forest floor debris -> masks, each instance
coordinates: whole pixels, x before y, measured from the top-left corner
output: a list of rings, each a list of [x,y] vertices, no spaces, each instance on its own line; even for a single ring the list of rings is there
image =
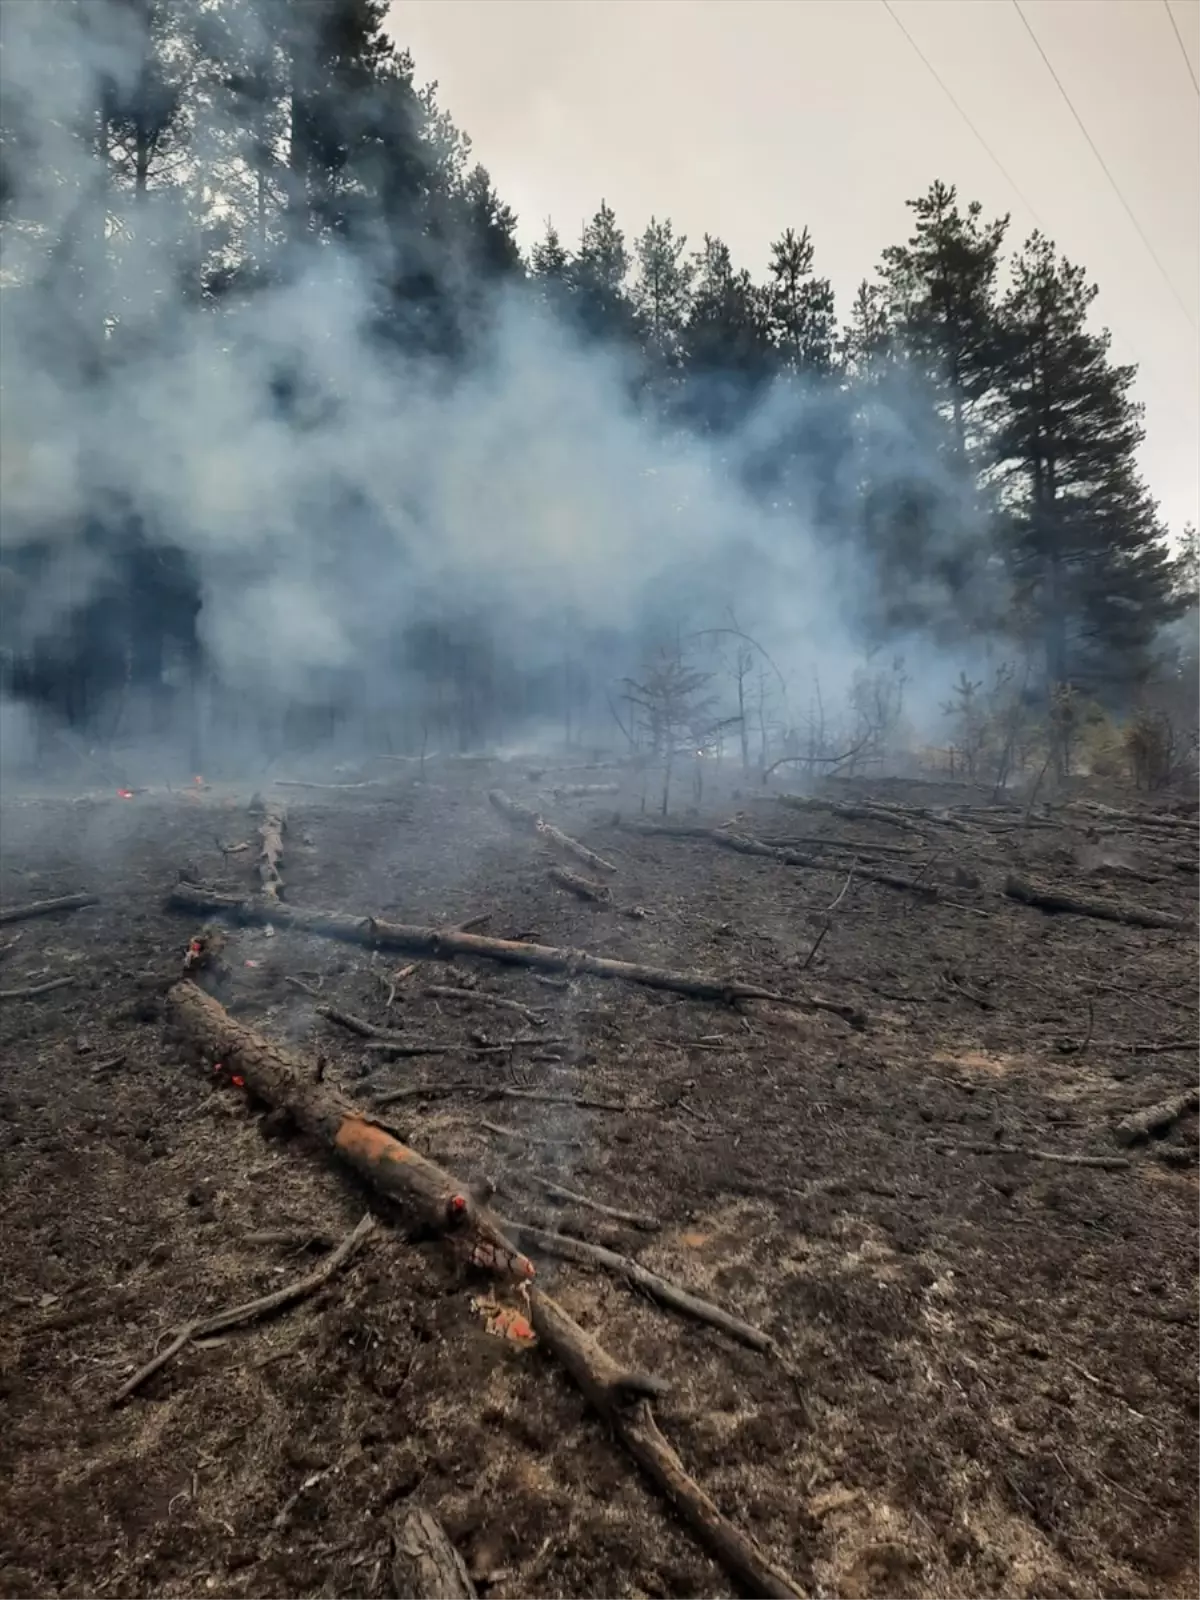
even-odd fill
[[[0,1381],[9,1420],[0,1443],[0,1594],[222,1594],[391,1593],[396,1529],[420,1513],[488,1596],[736,1592],[733,1580],[842,1595],[1183,1595],[1196,1589],[1196,1057],[1183,1037],[1195,1012],[1195,878],[1171,871],[1137,889],[1152,926],[1096,920],[1095,905],[1125,907],[1098,879],[1088,829],[1112,826],[1148,880],[1156,842],[1190,861],[1196,831],[1115,787],[1079,797],[1093,808],[993,808],[990,792],[881,781],[837,784],[832,807],[806,807],[803,871],[788,870],[795,808],[756,805],[752,854],[551,809],[545,814],[608,864],[614,902],[653,907],[644,922],[602,914],[549,878],[546,835],[498,825],[489,786],[539,814],[564,767],[463,763],[428,758],[361,792],[291,790],[286,900],[245,921],[217,903],[192,907],[222,924],[220,963],[229,1016],[321,1072],[301,1087],[353,1107],[364,1040],[321,1020],[326,1006],[412,1046],[434,1037],[454,1045],[453,1072],[401,1060],[369,1080],[400,1125],[383,1131],[474,1190],[492,1166],[530,1199],[530,1243],[574,1236],[713,1307],[731,1306],[784,1355],[780,1363],[629,1291],[629,1272],[541,1251],[529,1316],[542,1346],[584,1329],[629,1381],[596,1391],[616,1435],[668,1492],[686,1461],[694,1517],[710,1517],[714,1562],[541,1351],[493,1336],[470,1305],[480,1287],[433,1242],[385,1224],[352,1271],[230,1339],[193,1339],[185,1373],[162,1374],[119,1409],[109,1406],[147,1329],[195,1324],[213,1307],[270,1296],[305,1269],[286,1251],[331,1250],[362,1215],[362,1193],[221,1072],[201,1071],[164,1043],[164,1008],[198,923],[163,904],[177,878],[230,882],[221,847],[245,817],[250,788],[73,806],[69,798],[1,808],[0,903],[27,923],[5,953],[5,985],[28,989],[69,970],[73,986],[0,1011],[6,1117],[0,1133],[0,1236],[9,1287],[0,1325]],[[583,965],[498,965],[486,945],[514,941],[717,981],[698,993],[596,980]],[[288,907],[322,907],[424,930],[420,975],[397,982],[395,957],[368,936],[340,943]],[[897,827],[936,898],[900,894],[849,865],[897,853]],[[780,1002],[811,984],[834,998],[874,995],[865,1026]],[[489,1012],[569,1043],[535,1053],[479,1031]],[[738,830],[733,778],[680,826]],[[1079,903],[1047,915],[1004,894],[1007,875]],[[607,811],[637,816],[640,779],[630,777]],[[462,937],[485,903],[497,940]],[[678,1457],[641,1407],[648,1393]],[[502,1099],[508,1123],[479,1115]]]

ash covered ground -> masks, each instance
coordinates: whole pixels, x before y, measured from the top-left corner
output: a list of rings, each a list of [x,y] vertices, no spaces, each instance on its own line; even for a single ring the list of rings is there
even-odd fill
[[[613,1276],[546,1259],[538,1273],[579,1322],[629,1365],[670,1379],[657,1418],[697,1482],[807,1592],[834,1595],[1188,1595],[1197,1592],[1197,1117],[1122,1149],[1117,1120],[1196,1083],[1196,818],[1127,793],[1024,808],[960,786],[878,780],[826,785],[820,795],[861,812],[792,808],[726,775],[676,799],[672,821],[734,828],[817,859],[815,868],[732,852],[708,838],[636,834],[613,819],[642,819],[643,779],[626,769],[532,774],[517,760],[378,764],[356,789],[271,788],[289,807],[282,871],[287,903],[447,927],[487,915],[485,931],[861,1006],[867,1025],[767,1002],[731,1007],[580,975],[557,979],[480,960],[418,961],[281,927],[227,927],[219,998],[237,1018],[293,1049],[352,1097],[428,1084],[387,1114],[409,1143],[465,1179],[489,1174],[505,1212],[607,1244],[753,1321],[779,1341],[791,1369],[636,1295]],[[548,1356],[490,1335],[441,1243],[412,1238],[391,1212],[347,1269],[287,1312],[188,1347],[119,1408],[110,1397],[175,1326],[300,1277],[375,1203],[357,1182],[228,1083],[184,1060],[163,1031],[164,995],[200,922],[164,907],[180,879],[254,896],[257,837],[250,785],[47,797],[10,786],[0,815],[2,908],[87,890],[98,905],[0,926],[4,992],[70,976],[70,987],[0,1002],[3,1067],[0,1592],[7,1595],[391,1595],[393,1525],[412,1504],[436,1514],[486,1596],[729,1594],[736,1591]],[[614,863],[610,906],[579,902],[548,876],[555,848],[512,828],[487,800],[499,786]],[[1001,892],[1009,871],[1077,895],[1183,917],[1183,932],[1043,912]],[[449,1051],[388,1065],[315,1012],[321,1002]],[[544,1194],[539,1177],[662,1223],[649,1233]],[[604,1099],[619,1111],[488,1096],[507,1086]],[[556,787],[615,780],[619,793],[566,798]],[[865,877],[870,871],[937,888],[937,899]],[[1052,1156],[1125,1158],[1125,1167],[1073,1165]],[[482,992],[521,1003],[532,1017],[490,1006]]]

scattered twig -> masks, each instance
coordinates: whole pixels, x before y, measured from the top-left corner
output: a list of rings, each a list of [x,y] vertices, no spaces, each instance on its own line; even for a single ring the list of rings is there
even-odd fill
[[[375,1226],[373,1218],[368,1213],[335,1251],[312,1273],[267,1295],[186,1324],[177,1330],[173,1341],[134,1373],[113,1395],[112,1404],[119,1405],[169,1362],[191,1341],[259,1319],[309,1296],[319,1288],[359,1249]]]
[[[581,1147],[581,1141],[569,1138],[548,1138],[532,1134],[520,1129],[485,1119],[480,1119],[480,1126],[489,1132],[501,1137],[529,1144],[550,1147],[556,1149]]]
[[[4,959],[16,948],[20,941],[21,936],[19,933],[16,937],[0,946],[0,960]]]
[[[1002,1155],[1015,1156],[1074,1167],[1113,1171],[1127,1170],[1131,1164],[1127,1159],[1113,1156],[1088,1156],[1064,1154],[1002,1143],[954,1143],[938,1142],[938,1148],[943,1151],[953,1150],[980,1155]]]
[[[91,1076],[100,1077],[123,1066],[127,1058],[127,1052],[120,1052],[94,1064],[91,1069]]]
[[[661,1223],[657,1218],[644,1213],[632,1212],[608,1205],[557,1183],[543,1176],[531,1173],[522,1173],[522,1177],[543,1190],[546,1194],[572,1203],[646,1232],[660,1231]]]
[[[422,993],[429,998],[462,1000],[470,1004],[489,1006],[519,1015],[529,1026],[544,1026],[547,1020],[544,1009],[533,1008],[506,997],[497,995],[488,991],[453,985],[430,984],[424,987]]]
[[[285,974],[283,981],[287,986],[304,993],[315,999],[320,999],[320,988],[311,985],[294,976]]]
[[[850,889],[857,863],[857,857],[852,862],[844,885],[839,893],[826,909],[821,929],[806,958],[799,969],[803,973],[811,964],[832,927],[832,914],[841,904]]]
[[[510,1234],[527,1248],[580,1264],[600,1266],[619,1276],[665,1306],[720,1329],[738,1342],[760,1351],[777,1354],[779,1349],[772,1337],[740,1318],[642,1266],[633,1259],[580,1239],[520,1223],[508,1222],[503,1225]]]
[[[77,980],[71,976],[64,976],[37,984],[24,987],[0,990],[0,1001],[28,998],[59,990],[74,984]]]
[[[100,898],[95,895],[82,893],[26,904],[28,905],[0,909],[0,925],[40,917],[62,911],[71,911],[98,904]]]

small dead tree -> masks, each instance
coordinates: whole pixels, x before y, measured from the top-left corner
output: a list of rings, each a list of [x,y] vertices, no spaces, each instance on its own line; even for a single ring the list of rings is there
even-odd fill
[[[691,665],[686,658],[682,640],[661,648],[646,662],[639,679],[624,679],[625,697],[648,739],[653,759],[662,766],[663,784],[660,809],[664,817],[668,812],[673,769],[681,751],[694,752],[696,748],[695,728],[715,726],[713,715],[715,697],[707,691],[712,679],[711,673]]]

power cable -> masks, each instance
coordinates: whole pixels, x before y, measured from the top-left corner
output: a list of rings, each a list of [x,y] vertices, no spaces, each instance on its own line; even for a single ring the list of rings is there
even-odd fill
[[[1009,186],[1028,211],[1039,231],[1046,231],[1034,208],[997,156],[956,97],[916,41],[894,9],[891,0],[882,0],[882,4],[910,45]]]
[[[1195,90],[1200,96],[1200,84],[1197,79],[1197,75],[1185,46],[1169,0],[1163,0],[1163,4]]]
[[[1068,94],[1025,14],[1019,0],[1011,0],[1015,9],[1092,152],[1172,295],[1190,324],[1195,327],[1195,321],[1164,268],[1163,264],[1117,184],[1110,170]]]

